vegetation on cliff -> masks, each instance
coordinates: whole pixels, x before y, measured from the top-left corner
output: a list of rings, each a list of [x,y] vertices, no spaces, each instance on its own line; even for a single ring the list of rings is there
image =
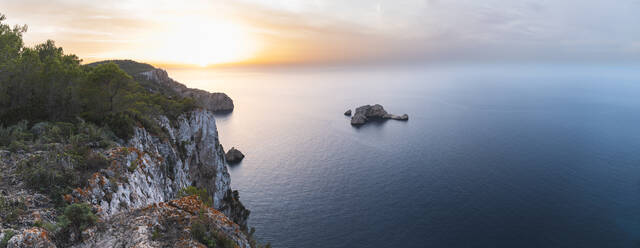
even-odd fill
[[[93,247],[94,242],[122,242],[109,235],[109,231],[116,231],[124,235],[141,234],[142,239],[124,240],[130,243],[139,241],[165,247],[169,244],[186,243],[190,247],[199,243],[212,247],[260,247],[245,225],[249,213],[239,201],[237,191],[231,191],[224,161],[217,159],[222,154],[211,110],[193,110],[208,101],[195,102],[190,96],[175,90],[175,85],[184,87],[166,76],[166,72],[148,65],[128,60],[107,61],[84,65],[75,55],[67,54],[51,40],[33,47],[25,47],[22,38],[27,26],[11,27],[4,23],[4,15],[0,15],[0,169],[0,246],[32,245],[35,239],[44,247]],[[123,222],[108,222],[126,214],[152,216],[162,219],[166,215],[148,211],[153,209],[150,204],[170,213],[182,213],[168,201],[176,197],[190,198],[189,204],[180,207],[197,205],[206,211],[200,214],[170,215],[178,219],[164,219],[165,225],[157,225],[148,233],[135,233],[139,225],[128,226]],[[200,160],[193,179],[182,171],[181,178],[176,177],[177,165],[191,161],[188,156],[198,156],[213,150],[221,151],[204,162]],[[188,187],[176,193],[176,188],[165,188],[165,177],[169,182],[181,180],[179,185],[196,185],[204,188]],[[164,78],[173,84],[162,84],[142,72],[164,72]],[[149,186],[143,193],[130,189],[142,184]],[[207,130],[205,139],[194,138],[200,145],[193,146],[194,137],[201,137],[202,130]],[[176,127],[187,127],[190,132],[177,134]],[[188,224],[179,229],[171,229],[174,223]],[[145,173],[155,173],[154,180],[149,181]],[[141,143],[150,146],[138,149],[135,144]],[[129,216],[120,217],[129,222]],[[147,203],[150,196],[156,197]]]
[[[153,132],[162,133],[153,120],[154,116],[163,114],[173,120],[181,114],[194,108],[195,104],[191,98],[179,98],[149,91],[115,63],[104,63],[89,65],[81,65],[81,60],[74,55],[64,53],[62,47],[57,47],[53,41],[49,40],[32,48],[23,46],[22,34],[27,30],[26,26],[11,27],[4,23],[5,16],[0,14],[0,125],[9,126],[24,120],[31,124],[45,121],[75,123],[79,117],[98,126],[108,126],[118,137],[126,139],[132,136],[134,125],[142,125]],[[127,70],[140,70],[142,66],[130,64]]]

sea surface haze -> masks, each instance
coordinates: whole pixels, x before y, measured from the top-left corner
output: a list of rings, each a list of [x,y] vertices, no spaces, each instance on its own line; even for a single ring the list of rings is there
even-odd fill
[[[227,93],[235,102],[233,113],[216,116],[221,142],[226,149],[236,147],[247,155],[241,164],[230,167],[233,188],[239,190],[242,202],[252,211],[249,224],[256,228],[256,238],[277,247],[633,247],[640,245],[640,66],[626,65],[499,65],[421,66],[361,68],[179,69],[168,71],[171,77],[191,87]],[[409,122],[393,121],[371,123],[360,128],[353,128],[343,113],[359,105],[381,103],[389,113],[410,115]]]

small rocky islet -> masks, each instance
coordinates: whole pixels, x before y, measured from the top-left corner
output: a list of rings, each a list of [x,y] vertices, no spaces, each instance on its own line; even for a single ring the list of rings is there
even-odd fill
[[[372,105],[366,105],[356,108],[355,112],[351,118],[351,126],[360,126],[365,124],[370,121],[375,120],[382,120],[391,119],[403,121],[408,121],[408,114],[398,115],[390,114],[386,111],[382,105],[378,104]],[[350,109],[343,113],[347,116],[351,116],[352,113]]]
[[[230,148],[225,155],[225,158],[228,164],[236,164],[240,162],[245,156],[243,153],[234,147]]]

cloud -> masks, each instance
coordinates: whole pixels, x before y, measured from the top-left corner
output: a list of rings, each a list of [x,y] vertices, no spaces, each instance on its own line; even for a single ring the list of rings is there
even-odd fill
[[[463,60],[640,60],[640,52],[637,45],[640,40],[640,30],[636,27],[640,20],[640,0],[605,1],[601,0],[483,0],[378,0],[325,1],[321,0],[263,0],[211,1],[197,0],[186,2],[140,0],[91,1],[69,0],[0,0],[0,5],[13,23],[27,23],[32,27],[27,37],[31,41],[52,37],[71,51],[89,57],[117,55],[145,58],[145,49],[151,49],[159,33],[172,36],[171,23],[188,16],[199,16],[207,18],[229,19],[242,24],[262,45],[252,61],[262,63],[326,63],[347,62],[352,63],[378,61],[384,62]]]
[[[464,0],[348,1],[316,1],[308,1],[304,4],[293,4],[289,1],[281,2],[284,6],[262,1],[246,0],[252,4],[264,8],[254,13],[259,20],[282,29],[291,28],[295,33],[309,35],[309,50],[333,51],[337,52],[348,51],[354,54],[351,59],[418,60],[485,60],[490,59],[503,60],[577,60],[588,59],[627,60],[640,58],[639,54],[628,49],[640,40],[640,31],[635,24],[640,22],[640,5],[637,0],[607,1],[592,0],[536,1],[487,0],[483,1]],[[271,18],[275,16],[287,18]],[[338,60],[345,59],[337,56]]]

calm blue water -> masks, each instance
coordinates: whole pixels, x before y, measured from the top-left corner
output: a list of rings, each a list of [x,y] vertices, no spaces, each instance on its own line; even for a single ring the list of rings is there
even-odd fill
[[[230,70],[169,70],[170,76],[193,87],[226,92],[235,100],[236,108],[233,113],[216,119],[225,149],[235,146],[248,155],[241,164],[230,168],[232,187],[240,191],[241,200],[251,210],[250,225],[257,227],[257,238],[278,247],[640,247],[640,67],[628,66],[494,66],[417,66],[405,68],[354,68]],[[357,129],[350,126],[348,118],[342,115],[345,109],[380,102],[390,113],[409,113],[410,121],[376,123]]]

